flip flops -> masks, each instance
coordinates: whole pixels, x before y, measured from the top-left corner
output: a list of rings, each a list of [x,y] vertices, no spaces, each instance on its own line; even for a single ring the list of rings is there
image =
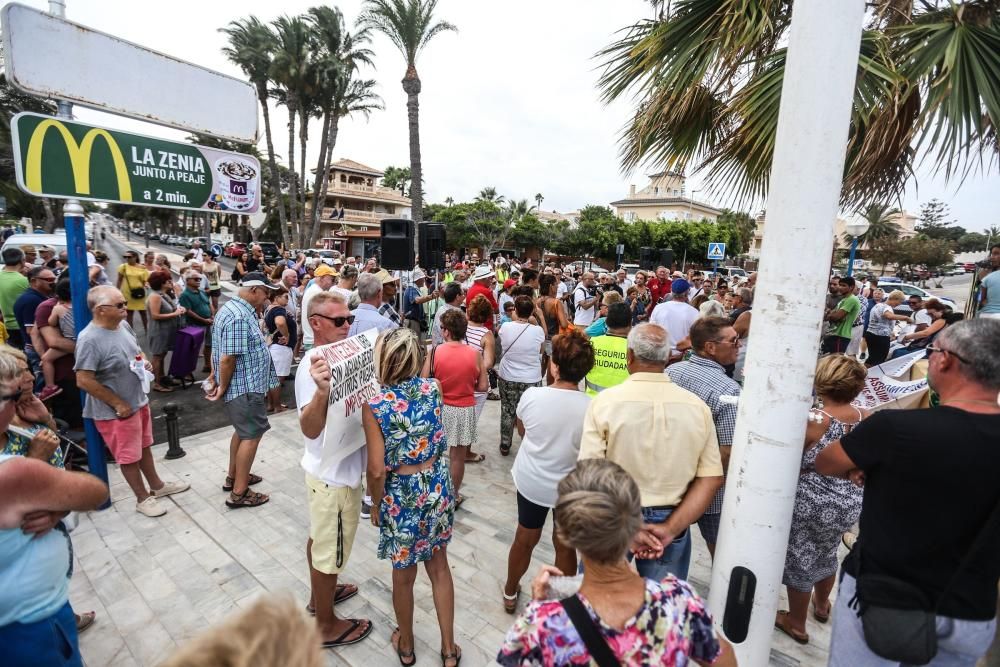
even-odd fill
[[[325,649],[335,648],[352,645],[361,641],[371,634],[373,627],[372,621],[357,619],[346,619],[351,625],[351,627],[334,640],[322,642],[321,647]],[[347,640],[346,638],[364,623],[368,624],[366,629],[358,636],[353,639]]]
[[[789,616],[789,612],[785,610],[781,610],[777,611],[778,617],[775,622],[775,627],[792,639],[797,643],[801,645],[805,645],[809,643],[809,637],[807,633],[802,633],[800,634],[784,625],[779,619]]]
[[[334,605],[339,604],[354,597],[358,594],[359,590],[357,586],[352,584],[338,584],[336,588],[334,599]],[[311,615],[315,615],[316,611],[313,607],[307,604],[305,611]]]
[[[393,632],[391,639],[392,646],[396,652],[401,665],[405,667],[411,667],[416,664],[416,657],[415,652],[411,647],[411,650],[407,652],[402,651],[399,646],[400,634],[398,626]]]

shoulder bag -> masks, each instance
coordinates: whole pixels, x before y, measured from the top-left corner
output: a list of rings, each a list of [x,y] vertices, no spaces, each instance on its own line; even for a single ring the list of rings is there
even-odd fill
[[[616,657],[594,621],[577,595],[573,595],[560,601],[568,616],[592,658],[598,667],[620,667],[621,663]]]
[[[496,349],[495,362],[494,366],[497,368],[505,352],[500,343],[499,329],[497,335],[495,336],[496,342]],[[522,330],[507,347],[507,350],[511,350],[517,341],[528,329],[531,325],[525,322],[525,326]]]
[[[936,603],[919,587],[890,575],[864,573],[860,538],[855,546],[858,558],[857,591],[849,605],[858,609],[866,644],[877,655],[885,659],[913,665],[927,664],[934,658],[938,650],[936,624],[937,611],[963,572],[986,542],[987,536],[993,533],[997,519],[1000,515],[1000,504],[997,504]]]
[[[131,280],[127,268],[124,273],[125,281],[129,289],[130,298],[134,300],[145,299],[146,295],[145,287],[133,288],[131,286]]]

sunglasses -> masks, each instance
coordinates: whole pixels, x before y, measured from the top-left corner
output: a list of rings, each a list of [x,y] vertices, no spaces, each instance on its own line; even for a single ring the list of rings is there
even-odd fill
[[[123,309],[127,306],[126,302],[122,301],[117,303],[109,304],[101,304],[97,307],[111,307],[117,309]]]
[[[959,355],[950,350],[944,349],[932,344],[927,346],[927,350],[932,354],[936,352],[945,353],[949,354],[953,356],[961,362],[966,364],[970,363],[968,361]]]
[[[18,402],[23,394],[22,390],[18,389],[18,390],[10,394],[0,395],[0,405],[4,405],[8,402]]]
[[[349,324],[353,324],[355,320],[355,316],[351,315],[344,317],[332,317],[323,315],[318,313],[315,313],[309,317],[319,317],[333,322],[335,326],[339,327],[344,326],[345,323]]]

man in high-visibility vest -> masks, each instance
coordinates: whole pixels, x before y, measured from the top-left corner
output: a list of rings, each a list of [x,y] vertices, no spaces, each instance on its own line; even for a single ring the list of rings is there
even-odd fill
[[[624,303],[616,303],[609,306],[606,318],[607,334],[590,339],[595,353],[595,364],[586,377],[586,394],[593,396],[607,388],[621,383],[630,376],[627,366],[627,337],[630,330],[631,316],[628,305]]]

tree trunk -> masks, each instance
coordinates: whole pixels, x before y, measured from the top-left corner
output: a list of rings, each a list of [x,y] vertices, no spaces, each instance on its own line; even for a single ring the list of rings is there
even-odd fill
[[[414,250],[416,254],[418,247],[418,224],[422,219],[422,173],[419,134],[419,103],[418,98],[421,88],[421,83],[414,66],[410,65],[402,82],[402,86],[407,96],[411,182],[410,190],[411,204],[411,217],[415,224],[414,233]]]
[[[295,159],[295,128],[297,108],[293,101],[289,99],[288,110],[289,115],[288,126],[288,143],[289,147],[288,160],[288,164],[290,172],[289,185],[289,210],[290,214],[289,219],[291,226],[291,237],[296,236],[299,228],[297,220],[297,203],[298,199],[297,182]],[[283,235],[283,241],[290,243],[287,235]]]
[[[258,94],[263,112],[265,134],[271,180],[272,198],[273,196],[272,206],[277,208],[279,220],[282,243],[288,243],[288,227],[285,208],[282,196],[279,171],[275,155],[270,121],[269,110],[267,103],[267,92],[266,85],[258,86]]]
[[[212,214],[206,212],[204,215],[203,234],[207,240],[206,246],[202,250],[208,251],[212,245],[212,227],[211,220]]]
[[[300,110],[300,125],[299,129],[300,151],[300,173],[301,177],[300,202],[301,218],[298,233],[295,240],[299,248],[303,248],[305,235],[310,232],[310,227],[307,221],[306,212],[307,193],[306,180],[306,151],[308,136],[308,113],[304,106]]]
[[[44,228],[46,233],[53,233],[55,226],[55,215],[51,199],[46,197],[47,198],[42,198],[42,204],[45,215],[45,219]]]
[[[317,231],[320,218],[325,207],[325,198],[322,197],[328,178],[328,172],[325,168],[327,160],[327,155],[329,140],[329,130],[332,112],[328,111],[324,113],[321,134],[320,152],[317,160],[316,177],[314,181],[311,212],[306,229],[304,233],[303,247],[313,247],[315,243],[314,237]]]
[[[320,214],[325,205],[329,184],[329,174],[333,159],[333,155],[336,144],[339,131],[339,116],[334,111],[331,115],[326,142],[325,161],[323,167],[324,178],[323,178],[320,196],[321,205]],[[310,239],[310,246],[313,247],[318,243],[320,232],[320,223],[321,215],[314,218]]]

